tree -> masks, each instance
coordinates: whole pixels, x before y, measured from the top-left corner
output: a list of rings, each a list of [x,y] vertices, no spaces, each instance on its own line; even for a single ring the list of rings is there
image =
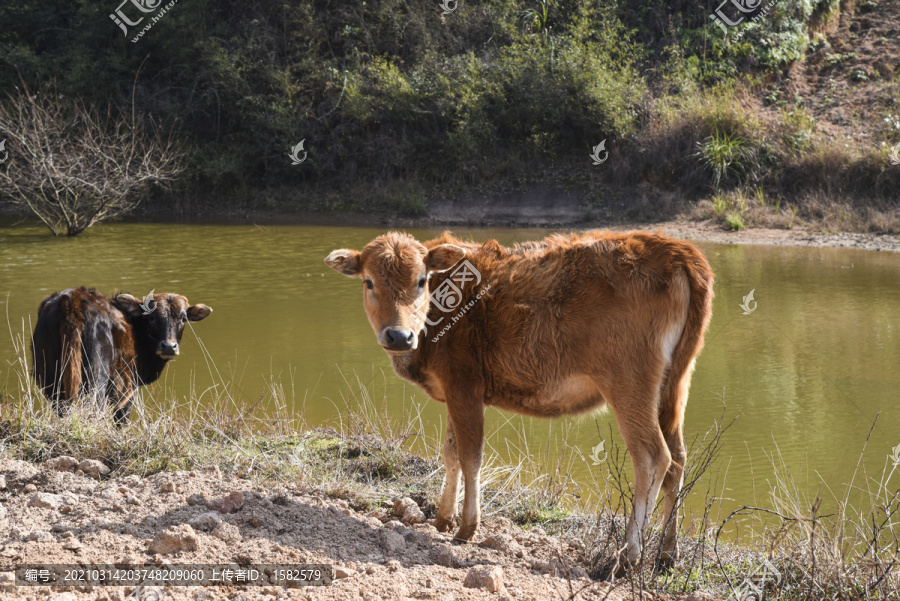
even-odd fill
[[[56,235],[77,235],[98,222],[123,216],[134,209],[151,185],[166,186],[183,171],[183,154],[178,151],[171,136],[165,137],[150,119],[146,123],[111,106],[104,112],[77,99],[69,100],[46,89],[33,95],[26,88],[9,95],[8,101],[0,104],[0,138],[7,138],[8,161],[0,167],[0,194],[14,204],[27,207]]]

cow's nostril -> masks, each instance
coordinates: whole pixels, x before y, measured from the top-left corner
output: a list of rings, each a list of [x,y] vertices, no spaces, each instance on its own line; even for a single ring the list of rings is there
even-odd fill
[[[413,331],[406,328],[386,328],[383,333],[383,346],[391,350],[408,350],[412,348],[415,340],[415,335]]]
[[[178,343],[168,342],[161,342],[159,346],[159,353],[165,355],[174,355],[178,354]]]

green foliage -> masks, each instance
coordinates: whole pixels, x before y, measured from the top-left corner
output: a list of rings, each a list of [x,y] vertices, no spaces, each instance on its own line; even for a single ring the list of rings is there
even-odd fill
[[[722,182],[730,177],[739,180],[748,170],[753,159],[753,153],[743,140],[731,134],[717,131],[710,136],[698,143],[698,151],[697,155],[701,163],[712,172],[714,188],[718,188]]]
[[[738,213],[729,213],[725,215],[725,225],[731,230],[735,231],[739,231],[746,228],[746,224],[742,215]]]
[[[523,12],[521,3],[503,0],[464,6],[445,18],[432,4],[400,0],[375,3],[355,0],[338,4],[284,3],[267,0],[179,3],[135,44],[107,17],[111,8],[50,0],[0,5],[0,22],[17,24],[0,32],[0,65],[0,89],[13,89],[20,75],[29,83],[54,79],[62,94],[129,105],[179,127],[190,150],[185,191],[241,193],[251,187],[288,186],[333,181],[344,183],[402,178],[450,182],[484,176],[491,156],[514,161],[579,154],[598,139],[623,137],[634,129],[634,116],[646,88],[633,63],[642,56],[612,9],[583,0],[561,6],[541,0]],[[292,166],[284,151],[305,138],[309,157],[302,167]],[[411,213],[422,212],[423,191],[395,199]]]
[[[810,149],[812,138],[812,133],[815,126],[815,119],[801,106],[789,111],[783,110],[781,112],[784,136],[785,140],[789,146],[795,150],[804,151]]]

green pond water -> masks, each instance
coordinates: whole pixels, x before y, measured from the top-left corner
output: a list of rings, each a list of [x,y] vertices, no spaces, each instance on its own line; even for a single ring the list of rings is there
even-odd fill
[[[36,224],[0,224],[0,311],[13,333],[0,335],[0,387],[12,394],[16,385],[12,337],[31,330],[39,302],[48,294],[73,286],[92,286],[107,294],[118,289],[142,297],[150,291],[177,292],[214,308],[212,316],[185,333],[181,357],[169,365],[160,384],[144,389],[144,395],[174,394],[181,397],[227,384],[238,399],[253,404],[262,396],[269,400],[273,379],[282,382],[288,406],[314,424],[338,426],[365,390],[377,408],[404,422],[415,416],[415,433],[437,436],[446,420],[444,407],[395,375],[363,312],[361,285],[328,269],[322,259],[335,247],[361,248],[384,229],[324,226],[145,223],[103,224],[74,239],[54,238]],[[777,466],[803,496],[841,497],[863,455],[857,486],[881,475],[900,436],[900,254],[845,249],[723,245],[699,242],[717,276],[714,313],[704,350],[697,363],[686,414],[686,440],[705,434],[721,417],[738,419],[724,435],[714,491],[724,511],[747,504],[768,506]],[[610,450],[622,445],[611,411],[578,419],[534,420],[487,409],[488,460],[498,466],[517,463],[523,453],[572,476],[571,493],[587,501],[600,490],[609,474]],[[547,231],[512,229],[460,229],[456,234],[508,243],[543,237]],[[747,315],[740,305],[752,289],[756,309]],[[601,440],[605,445],[598,465],[589,457]],[[438,234],[437,230],[408,230],[422,240]],[[687,501],[697,509],[705,490]],[[863,454],[869,431],[878,413],[879,418]]]

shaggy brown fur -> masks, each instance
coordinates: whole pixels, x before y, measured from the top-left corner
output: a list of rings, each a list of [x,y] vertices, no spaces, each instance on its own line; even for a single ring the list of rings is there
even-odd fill
[[[391,233],[377,238],[360,252],[344,249],[332,252],[325,262],[341,273],[364,279],[365,309],[378,338],[388,352],[398,375],[421,386],[433,399],[448,404],[448,422],[444,456],[447,478],[435,526],[445,531],[455,518],[459,473],[465,478],[464,508],[457,539],[470,540],[479,525],[478,474],[482,459],[484,407],[490,405],[522,414],[545,417],[583,413],[610,404],[634,464],[636,479],[634,509],[627,531],[627,560],[638,561],[644,532],[661,486],[664,492],[667,523],[661,556],[668,561],[676,557],[676,499],[682,483],[685,457],[682,427],[691,375],[711,314],[714,276],[703,254],[694,245],[657,234],[591,232],[555,236],[506,248],[492,240],[483,244],[460,241],[449,234],[422,244],[407,234]],[[452,312],[445,312],[427,297],[459,273],[464,257],[481,276],[481,283],[467,282]]]
[[[203,304],[191,306],[186,297],[175,294],[156,294],[148,298],[150,312],[141,305],[142,301],[128,294],[119,294],[109,299],[93,289],[75,288],[48,296],[41,302],[32,342],[34,376],[43,392],[61,416],[79,397],[91,397],[106,401],[113,407],[116,424],[122,424],[129,415],[135,394],[140,386],[154,382],[161,374],[167,362],[179,354],[179,344],[187,321],[201,321],[213,311]]]

